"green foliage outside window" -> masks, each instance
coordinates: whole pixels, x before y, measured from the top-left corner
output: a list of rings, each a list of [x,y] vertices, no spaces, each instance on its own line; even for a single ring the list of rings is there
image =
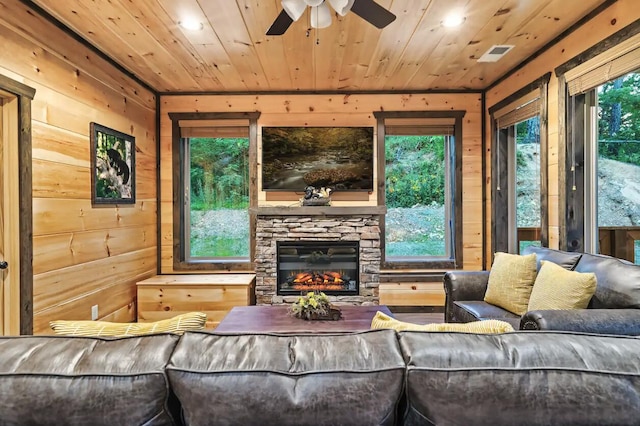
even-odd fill
[[[631,73],[604,84],[598,89],[598,145],[599,155],[603,157],[640,166],[640,73]]]
[[[445,197],[445,189],[444,136],[387,136],[385,140],[386,174],[386,197],[387,207],[411,207],[417,205],[427,206],[432,204],[443,205]]]
[[[249,196],[249,167],[248,160],[249,142],[248,138],[191,138],[189,142],[190,152],[190,196],[191,202],[190,257],[249,257],[249,220],[248,216]]]
[[[191,164],[191,208],[195,210],[208,210],[214,208],[230,208],[235,209],[248,207],[249,201],[249,175],[248,158],[249,142],[248,138],[190,138]]]
[[[387,212],[385,224],[385,249],[387,257],[409,257],[446,256],[445,189],[446,170],[445,163],[445,136],[385,136],[385,149],[386,167],[385,172]]]

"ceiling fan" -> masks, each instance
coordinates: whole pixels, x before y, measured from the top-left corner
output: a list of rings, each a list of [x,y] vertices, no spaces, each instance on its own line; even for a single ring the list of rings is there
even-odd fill
[[[311,8],[310,23],[313,28],[324,28],[331,25],[331,11],[327,3],[341,16],[345,16],[350,10],[354,13],[378,28],[383,28],[388,25],[396,19],[395,15],[372,0],[281,0],[283,9],[266,33],[266,35],[280,35],[284,34],[291,24],[301,18],[308,5]]]

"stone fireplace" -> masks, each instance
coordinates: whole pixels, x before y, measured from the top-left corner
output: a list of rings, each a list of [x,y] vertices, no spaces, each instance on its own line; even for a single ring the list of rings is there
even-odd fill
[[[257,208],[255,268],[256,276],[256,304],[276,304],[293,303],[303,290],[287,291],[278,290],[278,280],[283,274],[282,265],[278,268],[278,259],[283,247],[288,247],[287,253],[294,253],[284,260],[305,260],[314,255],[320,261],[336,262],[335,266],[354,266],[337,263],[339,252],[348,252],[344,249],[350,241],[356,249],[357,256],[352,259],[356,265],[354,270],[347,273],[358,277],[348,277],[356,283],[357,287],[343,292],[330,290],[326,292],[334,302],[348,304],[377,304],[381,260],[379,215],[384,214],[384,207],[263,207]],[[337,243],[329,256],[330,241]],[[310,242],[319,249],[309,250]],[[312,267],[311,272],[323,270]],[[324,273],[341,271],[322,271]],[[294,265],[285,265],[287,269]]]

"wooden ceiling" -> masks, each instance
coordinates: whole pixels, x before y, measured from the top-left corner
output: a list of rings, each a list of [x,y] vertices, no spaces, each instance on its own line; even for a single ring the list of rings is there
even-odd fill
[[[308,38],[309,11],[282,36],[266,36],[265,32],[282,9],[279,0],[33,0],[36,4],[153,88],[160,92],[372,91],[440,90],[484,89],[606,1],[602,0],[376,0],[380,5],[392,11],[398,18],[383,30],[379,30],[351,12],[342,18],[335,13],[331,27],[312,31]],[[494,44],[511,44],[516,46],[497,63],[479,63],[475,60]],[[445,28],[440,24],[446,14],[457,8],[463,10],[466,20],[459,28]],[[195,31],[184,30],[177,23],[192,16],[203,23],[203,29]]]

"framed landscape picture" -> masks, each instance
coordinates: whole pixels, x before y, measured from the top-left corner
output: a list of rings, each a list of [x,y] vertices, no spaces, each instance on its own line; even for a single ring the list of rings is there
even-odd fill
[[[135,137],[92,122],[90,123],[92,186],[92,205],[119,204],[135,204]]]

